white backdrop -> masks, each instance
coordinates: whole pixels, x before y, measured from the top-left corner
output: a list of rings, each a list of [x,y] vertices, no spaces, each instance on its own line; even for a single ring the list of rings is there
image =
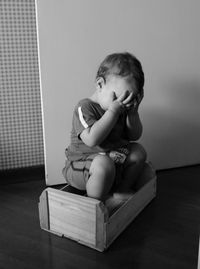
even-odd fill
[[[140,141],[147,150],[149,158],[157,169],[161,169],[200,163],[200,122],[199,118],[200,112],[200,41],[199,29],[200,25],[199,11],[200,7],[200,1],[196,0],[68,0],[38,0],[37,4],[41,81],[43,105],[43,119],[45,134],[46,178],[48,185],[58,184],[64,181],[61,172],[65,160],[64,151],[70,141],[71,121],[73,109],[79,99],[90,96],[94,90],[94,80],[98,66],[107,54],[115,52],[128,51],[134,54],[141,60],[146,77],[145,88],[145,97],[140,108],[140,113],[144,128],[144,132]]]

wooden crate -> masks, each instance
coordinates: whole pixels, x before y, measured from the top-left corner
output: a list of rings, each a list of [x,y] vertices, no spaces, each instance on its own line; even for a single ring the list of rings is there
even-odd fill
[[[78,194],[73,193],[72,189],[68,184],[61,189],[57,189],[50,187],[44,190],[40,196],[39,207],[40,224],[41,228],[52,233],[75,240],[82,244],[86,245],[99,251],[103,251],[109,247],[110,245],[117,237],[133,220],[156,195],[156,174],[150,165],[146,164],[142,177],[144,185],[124,203],[120,204],[115,203],[109,207],[102,203],[101,201]]]

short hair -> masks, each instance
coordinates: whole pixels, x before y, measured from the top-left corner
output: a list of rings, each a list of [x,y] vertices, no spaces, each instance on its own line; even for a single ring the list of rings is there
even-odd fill
[[[105,82],[109,75],[115,75],[123,77],[130,76],[132,76],[136,83],[137,87],[139,91],[143,90],[144,82],[144,75],[141,63],[140,62],[135,56],[127,52],[123,52],[125,53],[114,53],[107,56],[100,65],[98,70],[97,72],[96,79],[100,78],[101,77],[103,78]]]

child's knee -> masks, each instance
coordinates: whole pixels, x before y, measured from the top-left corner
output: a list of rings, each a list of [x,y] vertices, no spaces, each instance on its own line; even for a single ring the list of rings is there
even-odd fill
[[[113,161],[108,156],[104,155],[97,155],[93,161],[90,168],[90,173],[94,173],[100,175],[102,175],[102,177],[109,177],[111,179],[115,177],[115,166]]]
[[[90,170],[90,176],[87,182],[86,187],[87,195],[94,198],[99,199],[101,200],[105,198],[105,196],[110,190],[113,184],[115,176],[115,167],[113,162],[108,156],[104,155],[99,155],[94,158],[94,159],[91,165]]]
[[[133,163],[143,163],[145,162],[147,158],[147,154],[145,150],[142,145],[138,144],[139,143],[134,143],[131,148],[131,150],[129,156],[129,161]]]

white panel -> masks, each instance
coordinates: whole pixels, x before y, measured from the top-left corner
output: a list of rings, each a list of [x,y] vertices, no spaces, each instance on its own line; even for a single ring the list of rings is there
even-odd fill
[[[200,124],[199,120],[200,110],[199,102],[200,96],[200,87],[199,20],[200,1],[196,0],[178,0],[174,1],[156,0],[149,1],[141,0],[127,0],[123,1],[109,0],[67,0],[42,0],[37,2],[38,8],[39,41],[40,47],[41,74],[43,101],[46,153],[47,184],[60,183],[64,180],[61,173],[65,158],[64,149],[70,143],[71,120],[74,107],[79,99],[91,95],[94,90],[94,79],[99,64],[109,52],[129,51],[137,56],[142,62],[146,78],[145,89],[145,98],[141,106],[140,111],[144,127],[144,133],[141,140],[147,151],[150,159],[157,169],[200,163],[199,139],[200,135]]]

